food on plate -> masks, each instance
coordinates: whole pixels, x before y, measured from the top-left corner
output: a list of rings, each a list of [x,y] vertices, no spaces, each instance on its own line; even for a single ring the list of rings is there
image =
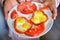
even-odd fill
[[[49,7],[45,5],[44,7],[40,8],[41,11],[48,10],[49,10]]]
[[[48,18],[47,14],[44,13],[44,10],[48,10],[49,8],[46,6],[43,7],[38,9],[37,7],[38,7],[35,3],[31,2],[23,2],[19,4],[16,9],[18,10],[13,10],[11,14],[11,19],[15,19],[14,22],[14,28],[16,32],[20,34],[24,34],[24,35],[32,37],[40,35],[45,29],[45,25],[48,25],[46,24],[48,20]],[[31,15],[31,13],[32,13],[32,14]],[[18,14],[19,14],[19,15],[18,16]],[[26,14],[28,15],[25,15]],[[31,19],[28,19],[29,18]]]
[[[20,33],[24,33],[26,31],[31,28],[32,25],[30,23],[26,18],[22,17],[18,17],[18,19],[17,17],[14,23],[14,27],[16,32]]]
[[[35,11],[36,11],[37,8],[35,4],[31,2],[24,2],[20,4],[19,3],[17,10],[22,13],[25,14],[29,14]]]
[[[15,19],[19,16],[18,15],[16,11],[15,9],[11,14],[11,19]]]
[[[30,29],[25,32],[26,35],[29,36],[33,36],[31,37],[36,36],[37,36],[41,34],[44,30],[45,29],[44,24],[44,23],[39,24],[41,25],[36,25],[34,26]]]
[[[38,10],[36,11],[35,11],[32,18],[31,17],[31,21],[35,24],[39,24],[43,22],[46,22],[48,20],[48,16],[45,14],[43,14],[45,13],[39,10]]]

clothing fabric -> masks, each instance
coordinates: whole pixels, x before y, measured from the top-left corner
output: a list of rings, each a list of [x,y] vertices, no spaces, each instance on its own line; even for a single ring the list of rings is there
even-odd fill
[[[0,5],[0,40],[7,40],[8,34],[7,25],[4,19],[3,13],[3,9]]]
[[[56,7],[58,7],[60,3],[60,0],[55,0],[56,2]]]
[[[9,30],[9,37],[13,38],[11,39],[14,40],[40,40],[40,38],[24,38],[15,34],[12,30]]]
[[[56,7],[58,7],[60,3],[60,0],[55,0],[56,1]],[[3,6],[3,2],[4,0],[0,0],[0,5],[2,5]],[[19,0],[19,1],[22,1],[22,0]],[[36,1],[36,0],[33,0],[33,1]],[[41,0],[42,1],[42,0]],[[44,1],[44,0],[43,0]]]

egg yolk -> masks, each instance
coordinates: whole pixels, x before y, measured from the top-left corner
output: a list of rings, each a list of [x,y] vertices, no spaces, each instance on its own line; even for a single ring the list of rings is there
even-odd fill
[[[29,23],[25,23],[22,25],[17,25],[17,29],[23,32],[24,32],[31,27]]]
[[[32,21],[35,23],[40,23],[40,20],[38,18],[34,17],[33,19],[32,17]]]
[[[38,18],[44,15],[43,14],[42,12],[38,10],[38,11],[35,12],[35,17],[39,17]]]
[[[23,23],[23,28],[27,29],[28,27],[29,29],[29,24],[25,23],[24,25]]]
[[[16,22],[20,24],[24,24],[25,23],[25,19],[23,18],[17,18]]]
[[[41,18],[40,16],[40,21],[43,22],[46,20],[46,16],[42,16]]]
[[[20,30],[20,31],[24,32],[31,27],[30,23],[25,19],[22,17],[18,18],[16,20],[16,29]]]

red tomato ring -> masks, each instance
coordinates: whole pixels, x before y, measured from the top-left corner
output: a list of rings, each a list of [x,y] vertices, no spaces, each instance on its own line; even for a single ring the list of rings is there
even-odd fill
[[[24,34],[25,33],[21,31],[16,28],[16,19],[14,22],[14,28],[16,32],[20,34]],[[25,19],[26,19],[27,22],[30,23],[25,17],[21,17]],[[31,29],[32,25],[31,23],[31,27],[28,29],[26,31],[30,29]]]
[[[36,25],[38,26],[33,29],[34,28],[32,28],[26,31],[25,34],[25,35],[33,37],[33,36],[37,36],[41,34],[44,30],[45,29],[44,24],[44,23],[39,24],[41,25]]]
[[[30,2],[24,2],[20,4],[19,3],[17,10],[20,12],[24,14],[29,14],[34,12],[34,10],[35,12],[37,8],[36,5]]]
[[[17,10],[13,10],[13,12],[11,14],[11,19],[16,19],[18,16],[17,12],[15,11]]]

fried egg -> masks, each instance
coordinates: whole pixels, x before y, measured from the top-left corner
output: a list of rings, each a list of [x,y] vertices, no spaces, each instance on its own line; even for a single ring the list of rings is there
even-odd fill
[[[38,10],[36,11],[35,12],[31,20],[32,20],[33,23],[38,24],[42,22],[45,22],[47,19],[47,17],[42,11]]]
[[[20,17],[16,19],[16,29],[22,32],[24,32],[28,30],[31,26],[31,25],[25,18],[21,17]]]

